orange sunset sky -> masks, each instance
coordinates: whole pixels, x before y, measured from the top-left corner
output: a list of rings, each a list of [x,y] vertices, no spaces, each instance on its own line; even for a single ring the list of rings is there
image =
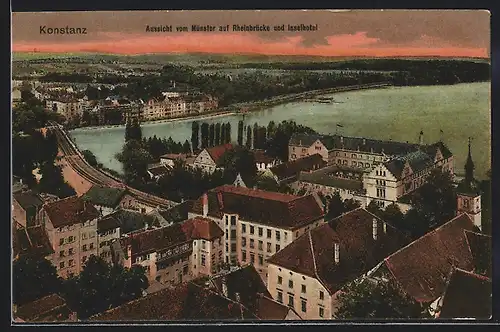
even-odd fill
[[[434,11],[420,10],[410,11],[350,10],[344,11],[310,10],[304,11],[156,11],[25,13],[12,13],[12,47],[14,52],[88,52],[122,54],[167,53],[191,53],[198,52],[228,54],[303,55],[334,56],[371,56],[375,57],[404,56],[480,57],[490,58],[490,12],[477,10],[465,11],[448,10]],[[175,32],[176,26],[206,25],[221,26],[266,24],[273,30],[274,25],[301,24],[317,24],[318,31],[285,32]],[[80,27],[88,30],[86,35],[51,35],[40,33],[41,26],[48,28]],[[174,32],[145,32],[147,26],[172,25]]]

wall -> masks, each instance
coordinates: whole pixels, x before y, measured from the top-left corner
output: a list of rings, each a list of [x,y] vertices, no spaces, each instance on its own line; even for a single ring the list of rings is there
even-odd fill
[[[106,261],[111,264],[112,262],[112,256],[111,249],[110,245],[113,240],[121,238],[120,237],[120,228],[117,228],[98,234],[98,250],[97,254]]]

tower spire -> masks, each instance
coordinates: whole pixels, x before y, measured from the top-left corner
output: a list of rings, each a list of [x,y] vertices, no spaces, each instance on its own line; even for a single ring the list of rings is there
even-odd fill
[[[473,180],[474,164],[472,160],[471,153],[471,137],[469,137],[468,140],[468,156],[465,165],[464,170],[465,168],[465,179],[467,183],[471,183]]]

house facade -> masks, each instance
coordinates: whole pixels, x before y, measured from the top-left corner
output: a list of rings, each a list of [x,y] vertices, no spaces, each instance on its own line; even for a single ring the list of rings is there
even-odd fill
[[[37,223],[37,216],[43,204],[42,198],[37,194],[31,191],[26,191],[23,190],[13,193],[13,208],[12,215],[16,222],[25,227],[35,226]]]
[[[210,148],[206,148],[201,151],[195,158],[192,165],[194,167],[203,170],[204,172],[211,173],[218,169],[222,169],[221,164],[221,158],[224,154],[226,152],[233,149],[235,147],[231,144],[222,145]]]
[[[232,265],[241,265],[250,263],[255,266],[262,279],[266,282],[267,266],[266,259],[290,244],[303,233],[320,225],[324,222],[324,212],[319,198],[313,195],[301,196],[288,195],[256,189],[226,185],[210,190],[195,202],[189,216],[201,216],[213,220],[224,232],[224,263]]]

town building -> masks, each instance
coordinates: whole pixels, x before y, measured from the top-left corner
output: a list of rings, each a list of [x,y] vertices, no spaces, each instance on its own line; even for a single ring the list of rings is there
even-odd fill
[[[13,311],[14,321],[17,322],[77,322],[77,314],[69,308],[64,299],[60,296],[56,294],[51,294],[18,307],[14,305]]]
[[[23,256],[42,257],[52,262],[54,251],[46,231],[43,225],[33,226],[14,228],[13,235],[13,244],[12,242],[13,256],[14,260],[15,260]]]
[[[481,194],[480,183],[474,177],[474,164],[471,155],[471,143],[469,137],[468,150],[468,156],[465,165],[465,178],[457,185],[457,214],[466,213],[473,219],[475,225],[481,230],[482,226],[481,207]]]
[[[266,154],[264,150],[259,150],[255,149],[250,151],[253,153],[255,159],[256,165],[258,171],[264,171],[273,167],[281,163],[281,162],[278,158],[272,157]]]
[[[162,164],[156,165],[157,164],[150,166],[147,171],[147,173],[149,176],[151,180],[157,181],[163,176],[169,172],[169,168]]]
[[[403,291],[424,306],[427,306],[432,314],[439,308],[449,275],[453,268],[457,268],[467,271],[473,271],[476,265],[467,241],[466,231],[473,231],[477,229],[469,215],[463,213],[385,258],[382,263],[372,272],[370,277],[392,278],[401,286]]]
[[[121,236],[121,224],[120,220],[115,217],[116,212],[114,213],[108,214],[98,219],[97,224],[98,251],[97,252],[100,258],[104,260],[109,264],[113,264],[113,259],[112,255],[111,246],[113,242],[119,240]]]
[[[170,226],[154,229],[149,229],[129,235],[114,243],[112,247],[115,264],[119,264],[129,268],[136,264],[146,268],[148,278],[151,283],[157,282],[165,286],[171,286],[185,282],[201,275],[211,275],[219,270],[222,257],[223,241],[223,232],[211,219],[196,217],[181,223],[177,223]]]
[[[362,208],[358,208],[306,232],[288,246],[268,259],[268,278],[267,285],[272,297],[278,301],[294,308],[303,319],[334,319],[338,304],[337,297],[347,283],[362,277],[375,268],[383,258],[407,244],[407,239],[393,227],[374,215]]]
[[[298,179],[300,172],[314,171],[326,166],[326,162],[322,158],[321,154],[312,154],[304,157],[283,163],[277,165],[267,169],[263,173],[263,175],[276,179],[274,180],[279,184],[290,184],[294,182]]]
[[[14,107],[19,104],[22,100],[21,92],[19,88],[15,87],[14,87],[11,92],[12,104]]]
[[[71,121],[77,118],[81,118],[83,111],[84,103],[77,99],[73,97],[69,96],[64,96],[66,97],[62,97],[55,99],[51,99],[46,101],[46,106],[48,109],[63,115],[66,121]]]
[[[169,153],[171,154],[165,154],[161,156],[160,157],[160,164],[164,165],[168,167],[174,167],[174,166],[176,160],[180,160],[186,163],[187,164],[191,164],[194,162],[194,158],[187,154],[175,154]]]
[[[198,168],[208,173],[214,173],[215,170],[222,169],[222,156],[228,151],[232,150],[234,147],[231,143],[203,149],[195,158],[192,165],[194,168]]]
[[[81,198],[93,205],[99,211],[101,215],[105,216],[111,213],[121,206],[125,207],[126,206],[125,202],[129,203],[124,199],[127,190],[121,188],[105,187],[103,186],[93,185]]]
[[[44,202],[40,196],[36,193],[30,190],[21,190],[13,193],[13,208],[12,215],[16,222],[24,227],[28,227],[33,226],[37,224],[37,216]]]
[[[98,249],[97,224],[100,215],[97,209],[91,204],[76,196],[72,196],[55,202],[44,204],[39,213],[39,218],[46,231],[54,252],[52,259],[52,263],[56,267],[59,276],[65,278],[70,276],[79,274],[88,258],[92,255],[97,255]]]
[[[194,202],[189,217],[200,216],[214,220],[225,233],[224,262],[232,265],[252,263],[266,283],[267,266],[266,259],[291,243],[305,232],[320,225],[324,222],[324,213],[320,199],[314,195],[298,196],[228,185],[224,185],[210,190]]]

